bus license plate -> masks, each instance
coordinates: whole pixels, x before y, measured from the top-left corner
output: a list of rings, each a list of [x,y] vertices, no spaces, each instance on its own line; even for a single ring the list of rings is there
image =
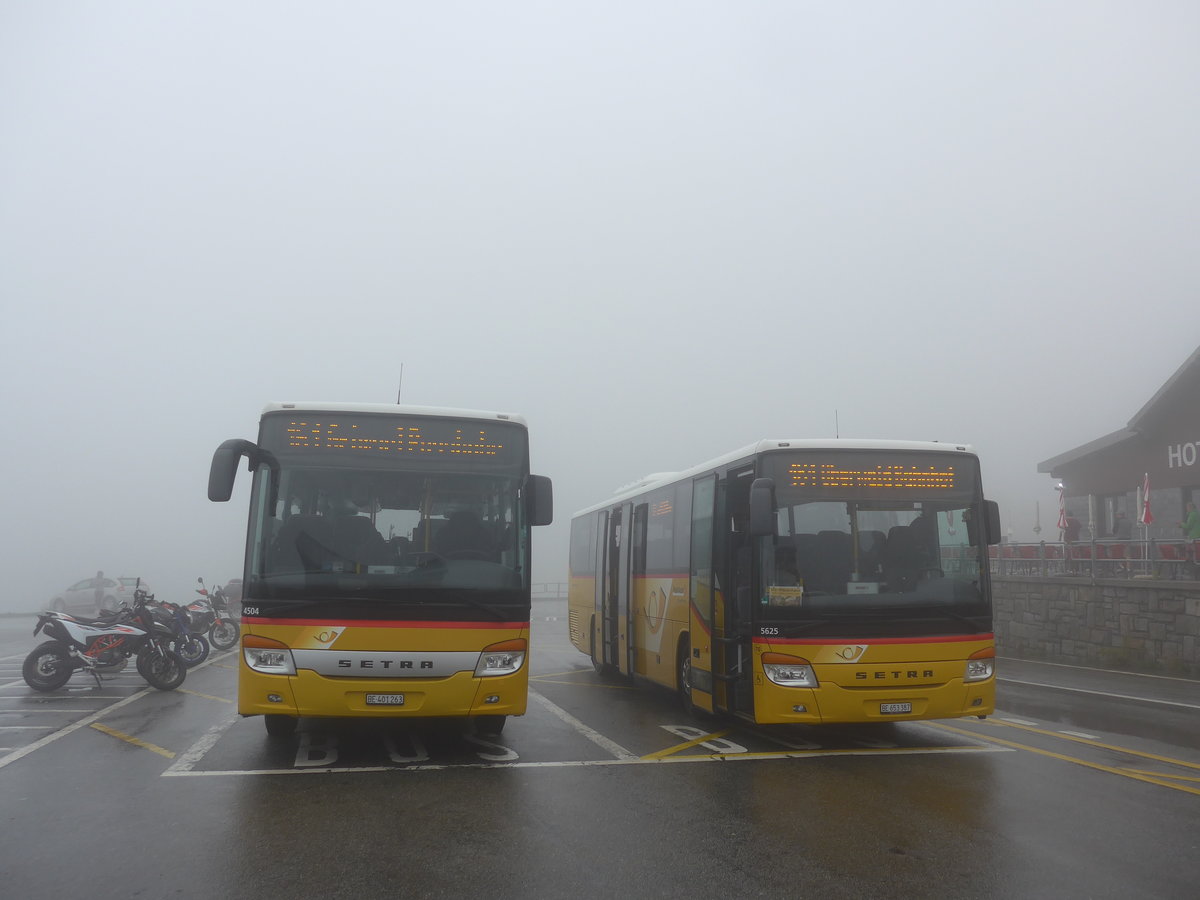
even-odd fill
[[[880,703],[880,714],[904,714],[912,712],[912,706],[911,702],[899,702],[895,703]]]
[[[405,704],[405,694],[383,694],[367,693],[365,699],[367,705],[381,705],[400,706]]]

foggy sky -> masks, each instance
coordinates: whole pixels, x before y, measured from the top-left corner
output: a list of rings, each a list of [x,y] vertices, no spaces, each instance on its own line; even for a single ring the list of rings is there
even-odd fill
[[[1045,532],[1054,532],[1056,493],[1037,463],[1122,427],[1200,344],[1198,285],[1200,7],[1187,2],[703,3],[34,3],[0,0],[0,294],[7,312],[0,350],[8,434],[3,443],[5,609],[32,609],[94,570],[147,577],[163,599],[183,598],[199,574],[211,582],[241,575],[248,492],[245,472],[229,505],[205,499],[211,451],[226,437],[254,438],[260,408],[270,400],[395,401],[402,367],[405,403],[517,411],[530,421],[534,470],[555,480],[556,524],[535,535],[535,581],[565,581],[568,517],[648,472],[681,469],[760,439],[840,435],[968,442],[982,453],[985,486],[1015,539],[1031,539],[1038,502]]]

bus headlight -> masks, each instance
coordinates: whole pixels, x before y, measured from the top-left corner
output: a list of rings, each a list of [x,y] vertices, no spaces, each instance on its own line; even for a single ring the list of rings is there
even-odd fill
[[[763,653],[762,658],[763,670],[769,680],[782,686],[813,688],[819,687],[812,665],[806,659],[775,653]]]
[[[476,677],[486,677],[512,674],[521,668],[525,661],[527,646],[525,640],[517,639],[491,645],[484,649],[480,656],[475,672]]]
[[[994,673],[994,649],[988,648],[976,652],[967,660],[964,678],[964,682],[968,683],[986,680],[992,677]]]
[[[281,642],[256,635],[245,635],[242,642],[244,659],[248,667],[257,672],[268,674],[295,675],[296,671],[290,648]]]

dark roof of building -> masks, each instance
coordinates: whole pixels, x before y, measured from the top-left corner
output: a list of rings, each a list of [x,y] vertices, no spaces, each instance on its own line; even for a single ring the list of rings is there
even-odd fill
[[[1135,437],[1147,428],[1170,409],[1175,398],[1183,393],[1194,394],[1200,391],[1200,348],[1196,349],[1182,365],[1129,421],[1126,427],[1047,460],[1038,464],[1038,472],[1055,474],[1056,470]]]

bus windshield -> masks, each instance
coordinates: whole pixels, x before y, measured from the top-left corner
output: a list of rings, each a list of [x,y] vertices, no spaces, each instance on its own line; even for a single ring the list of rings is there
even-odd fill
[[[986,574],[986,547],[978,527],[982,501],[974,459],[933,454],[902,455],[873,452],[839,454],[836,463],[792,454],[771,463],[777,491],[776,529],[761,559],[762,619],[818,619],[844,615],[887,617],[892,612],[908,617],[921,608],[942,619],[991,615],[983,585]]]
[[[519,502],[520,479],[512,474],[446,471],[370,470],[287,464],[286,459],[274,474],[266,465],[256,472],[251,513],[249,573],[254,596],[273,599],[310,597],[434,601],[443,590],[505,592],[528,587],[526,527]]]

